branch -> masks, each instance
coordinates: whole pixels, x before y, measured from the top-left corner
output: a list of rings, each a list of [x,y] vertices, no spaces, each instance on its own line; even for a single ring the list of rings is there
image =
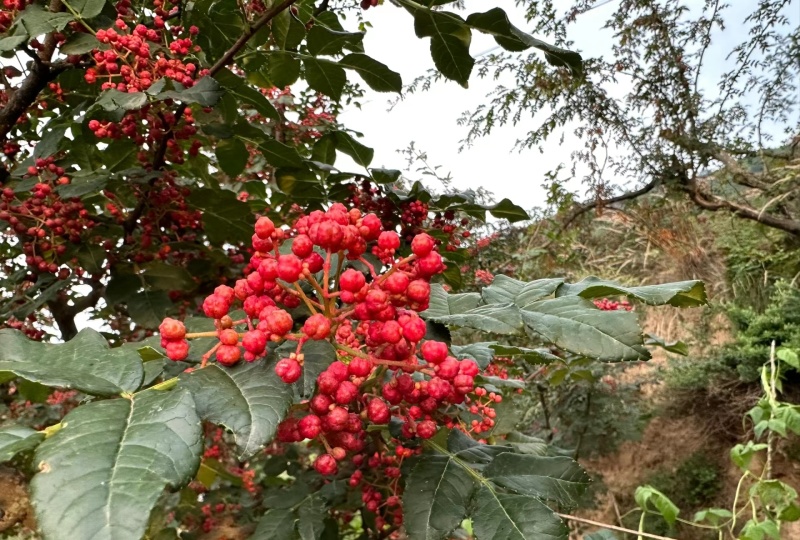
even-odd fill
[[[756,209],[740,205],[719,197],[700,191],[696,184],[690,190],[691,199],[700,207],[706,210],[715,211],[729,211],[735,216],[754,221],[769,227],[777,229],[792,234],[796,236],[800,236],[800,221],[791,219],[780,218],[772,215],[757,211]]]
[[[63,341],[70,341],[78,332],[75,322],[75,317],[80,313],[95,306],[102,297],[105,289],[99,282],[92,284],[92,290],[87,296],[75,301],[73,306],[67,305],[68,297],[65,295],[60,295],[55,299],[48,302],[48,306],[59,329]]]
[[[648,538],[656,540],[674,540],[674,539],[667,537],[652,534],[629,529],[578,517],[566,514],[558,513],[556,514],[563,519],[576,522],[583,523],[616,531],[634,535],[638,535],[639,538]]]

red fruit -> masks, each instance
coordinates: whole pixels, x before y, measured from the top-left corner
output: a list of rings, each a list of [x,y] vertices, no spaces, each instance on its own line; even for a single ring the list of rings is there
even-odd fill
[[[418,257],[424,257],[432,251],[435,245],[434,239],[429,235],[425,233],[420,233],[414,237],[411,243],[411,251]]]
[[[334,376],[331,372],[327,371],[323,371],[317,378],[317,382],[320,393],[324,394],[331,395],[335,392],[339,385],[341,381]]]
[[[236,331],[231,329],[227,329],[220,332],[219,337],[220,342],[224,345],[233,346],[237,345],[239,341],[239,337]]]
[[[281,336],[283,336],[291,331],[294,323],[290,314],[284,310],[279,309],[275,309],[268,314],[265,320],[266,326],[271,333]]]
[[[384,323],[381,329],[380,336],[384,342],[394,344],[399,342],[403,336],[402,328],[399,323],[393,320],[391,320]]]
[[[189,349],[189,342],[182,340],[178,341],[171,341],[166,345],[165,349],[168,359],[175,361],[180,361],[184,360],[188,357]]]
[[[348,424],[349,414],[344,408],[336,406],[325,417],[325,423],[328,431],[343,431]]]
[[[444,361],[448,355],[448,349],[447,344],[442,342],[429,340],[424,343],[421,348],[422,355],[426,362],[433,364],[438,364]]]
[[[367,410],[367,414],[370,421],[376,424],[387,424],[390,418],[390,411],[388,405],[382,400],[378,398],[374,398],[368,403]]]
[[[276,259],[272,258],[269,258],[262,260],[257,269],[258,274],[267,282],[274,282],[278,277],[278,263]]]
[[[327,476],[336,474],[338,468],[337,463],[333,456],[327,454],[323,454],[318,456],[314,463],[314,467],[317,472],[323,475]]]
[[[270,238],[272,234],[275,230],[275,226],[271,219],[267,217],[262,217],[257,220],[255,227],[255,231],[259,238],[266,239]]]
[[[361,222],[360,232],[367,241],[377,239],[382,228],[382,223],[379,217],[374,214],[369,214],[364,216]]]
[[[354,357],[348,365],[348,370],[349,374],[358,377],[364,377],[368,376],[371,372],[373,368],[373,364],[371,360],[365,358],[359,357]]]
[[[337,403],[343,405],[347,404],[357,397],[358,393],[358,388],[351,381],[342,381],[339,385],[334,394],[334,398]]]
[[[467,375],[473,377],[479,374],[480,369],[478,365],[474,361],[467,359],[460,361],[459,374]]]
[[[386,250],[397,250],[400,246],[400,237],[396,232],[392,231],[385,231],[379,234],[378,241],[378,245],[381,249]]]
[[[347,365],[339,361],[337,361],[328,366],[327,371],[335,378],[339,381],[344,381],[348,379],[349,375],[348,369]]]
[[[418,317],[409,317],[408,319],[400,321],[400,323],[403,329],[403,336],[411,342],[417,342],[424,338],[427,332],[427,327],[425,321]]]
[[[458,393],[465,394],[470,393],[474,388],[474,380],[472,376],[466,375],[458,375],[454,378],[453,383],[455,388]]]
[[[346,456],[346,452],[344,448],[338,447],[334,447],[331,451],[331,455],[334,459],[338,461],[342,461]]]
[[[245,333],[242,339],[242,345],[245,350],[257,356],[263,354],[266,348],[267,342],[267,336],[262,332],[258,330],[253,330]]]
[[[424,420],[426,421],[419,422],[416,427],[416,431],[418,436],[424,439],[428,439],[434,436],[437,430],[437,426],[435,422],[430,420]]]
[[[446,359],[437,366],[436,366],[435,370],[438,375],[444,379],[451,380],[458,375],[459,365],[459,361],[452,357],[447,357]]]
[[[439,401],[443,400],[446,397],[452,392],[452,387],[450,383],[438,377],[434,377],[428,382],[427,389],[428,395]]]
[[[288,358],[284,358],[277,363],[275,367],[275,373],[287,384],[295,383],[300,377],[302,373],[302,368],[296,360]]]
[[[307,267],[309,272],[313,274],[320,272],[324,266],[324,260],[320,254],[316,252],[312,252],[309,256],[303,259],[303,265]]]
[[[306,235],[298,235],[292,243],[291,250],[297,257],[303,259],[309,256],[313,251],[313,247],[314,245],[311,239]]]
[[[289,283],[293,283],[299,280],[301,274],[303,269],[301,260],[296,256],[292,254],[287,255],[281,255],[278,259],[277,273],[279,278]]]
[[[407,288],[406,295],[410,301],[420,303],[425,303],[429,301],[430,297],[430,285],[427,281],[421,280],[413,280]]]
[[[318,415],[328,414],[330,407],[333,403],[332,399],[326,395],[322,394],[316,394],[310,401],[310,409]]]
[[[241,359],[241,351],[238,346],[232,345],[226,345],[222,344],[217,350],[216,355],[217,362],[225,366],[233,366]]]
[[[298,429],[303,438],[308,439],[313,439],[318,436],[322,429],[322,420],[317,416],[312,414],[301,419],[298,424]]]
[[[361,288],[366,284],[365,276],[360,272],[354,269],[346,269],[341,275],[339,282],[341,290],[355,293],[361,290]]]
[[[399,404],[402,400],[402,395],[398,389],[387,382],[382,388],[382,396],[391,404],[395,405]]]
[[[444,269],[444,265],[440,254],[432,251],[424,257],[418,259],[417,269],[419,274],[426,277],[429,277],[442,272]]]
[[[270,251],[274,248],[274,242],[270,239],[261,239],[258,235],[254,234],[251,238],[251,244],[254,250],[262,253],[266,253]]]
[[[159,326],[159,331],[162,337],[168,339],[184,339],[186,332],[186,328],[182,322],[171,318],[165,318]]]
[[[383,283],[383,288],[393,294],[403,294],[406,290],[410,282],[410,279],[407,274],[398,271],[388,276]]]
[[[330,334],[331,322],[326,316],[320,313],[318,313],[309,317],[305,322],[303,326],[303,331],[311,340],[320,340],[328,338]]]
[[[205,299],[203,303],[203,311],[208,318],[219,319],[227,315],[230,305],[229,301],[222,297],[216,294],[212,294]]]

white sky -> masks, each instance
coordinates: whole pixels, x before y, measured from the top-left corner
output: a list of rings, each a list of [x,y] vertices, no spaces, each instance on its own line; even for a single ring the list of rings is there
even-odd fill
[[[519,126],[497,127],[490,136],[478,140],[471,149],[458,153],[459,142],[466,135],[466,128],[455,123],[463,111],[474,109],[496,85],[492,78],[480,79],[473,73],[468,91],[452,81],[437,83],[428,91],[409,95],[389,113],[389,103],[395,96],[368,91],[361,110],[354,108],[339,116],[344,125],[365,134],[363,142],[376,150],[372,166],[404,169],[404,158],[397,151],[405,148],[414,140],[418,149],[427,152],[430,164],[442,166],[442,172],[452,172],[454,187],[461,189],[484,187],[493,192],[498,200],[505,197],[528,209],[545,204],[545,193],[542,187],[545,172],[555,169],[561,163],[570,164],[571,143],[569,129],[563,146],[558,145],[558,137],[552,137],[543,154],[536,149],[519,152],[513,150],[514,142],[526,134],[526,125],[533,126],[534,120],[527,116]],[[429,39],[416,39],[411,15],[387,2],[380,6],[367,10],[364,17],[374,25],[364,39],[366,52],[402,75],[405,85],[433,67],[429,51]],[[610,54],[611,33],[601,28],[618,2],[613,0],[581,17],[570,29],[569,39],[575,42],[574,48],[586,57]],[[716,76],[723,71],[727,52],[732,45],[745,37],[738,29],[756,1],[736,1],[734,7],[726,11],[726,32],[715,34],[704,65],[708,87],[716,84]],[[525,30],[524,12],[511,0],[491,1],[466,0],[467,13],[483,11],[495,6],[504,8],[513,24]],[[497,46],[492,37],[474,31],[471,51],[474,57]],[[800,8],[792,1],[788,14],[800,24]],[[696,9],[704,4],[702,0],[689,0],[685,3]],[[577,182],[570,185],[583,195]],[[409,173],[411,179],[422,178]]]

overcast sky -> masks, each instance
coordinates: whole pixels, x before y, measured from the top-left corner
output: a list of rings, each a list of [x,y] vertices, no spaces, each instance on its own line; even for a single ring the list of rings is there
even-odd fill
[[[478,140],[472,148],[459,153],[459,144],[467,130],[456,123],[461,113],[481,103],[496,84],[492,78],[480,79],[474,72],[467,91],[453,81],[436,83],[430,91],[409,95],[388,113],[391,95],[369,92],[360,110],[353,108],[341,115],[342,124],[365,134],[364,142],[375,149],[374,166],[403,169],[405,163],[397,151],[406,148],[413,140],[418,148],[428,153],[430,164],[442,165],[442,171],[452,173],[455,186],[461,189],[484,187],[495,193],[497,200],[506,196],[527,209],[544,204],[544,173],[570,161],[570,139],[561,147],[554,136],[543,154],[536,149],[519,152],[512,150],[515,142],[534,121],[527,116],[520,125],[496,128],[492,135]],[[373,24],[365,38],[366,52],[401,74],[406,85],[433,67],[429,51],[429,39],[416,39],[411,14],[388,3],[366,11],[365,18]],[[615,8],[618,0],[613,0],[581,17],[571,28],[568,37],[585,57],[610,54],[611,34],[601,27]],[[717,75],[723,71],[727,52],[733,43],[742,40],[741,23],[756,1],[737,0],[733,8],[726,11],[726,32],[714,34],[714,45],[707,55],[704,67],[708,69],[706,85],[715,85]],[[524,14],[511,0],[493,2],[466,0],[467,13],[483,11],[495,6],[505,9],[514,25],[526,30]],[[471,52],[475,56],[494,48],[496,44],[491,37],[474,31]],[[800,5],[792,1],[788,15],[800,23]],[[703,0],[687,0],[687,4],[697,9],[703,4]]]

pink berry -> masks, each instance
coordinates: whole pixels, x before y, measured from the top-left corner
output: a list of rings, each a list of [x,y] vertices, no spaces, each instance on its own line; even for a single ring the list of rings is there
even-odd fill
[[[425,257],[432,251],[435,245],[434,239],[429,235],[425,233],[420,233],[414,237],[411,243],[411,251],[418,257]]]
[[[303,327],[303,331],[311,340],[320,340],[328,338],[330,334],[331,322],[326,316],[320,313],[318,313],[309,317],[305,322]]]
[[[333,456],[327,454],[323,454],[318,456],[314,463],[314,467],[317,472],[322,475],[328,476],[336,474],[338,468],[337,463]]]
[[[267,217],[262,217],[257,220],[255,227],[255,231],[259,238],[265,239],[270,238],[272,234],[275,230],[275,226],[271,219]]]
[[[302,373],[302,368],[296,360],[288,358],[284,358],[276,364],[275,369],[276,374],[287,384],[291,384],[297,381],[300,377]]]
[[[171,318],[165,318],[159,326],[159,331],[162,337],[168,339],[184,339],[186,332],[186,328],[182,322]]]

